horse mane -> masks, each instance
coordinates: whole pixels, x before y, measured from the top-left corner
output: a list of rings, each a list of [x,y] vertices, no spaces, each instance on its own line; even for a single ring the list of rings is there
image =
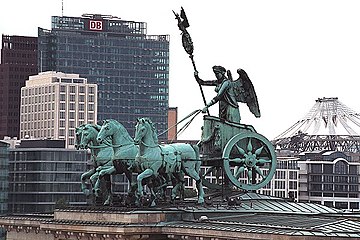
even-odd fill
[[[133,140],[125,127],[118,121],[114,119],[109,119],[105,121],[108,121],[116,125],[120,131],[123,137],[129,141],[132,142]]]
[[[154,124],[151,120],[151,119],[147,117],[143,117],[145,118],[142,118],[144,122],[148,123],[149,124],[152,131],[152,137],[154,142],[157,143],[158,143],[157,129],[156,128]]]

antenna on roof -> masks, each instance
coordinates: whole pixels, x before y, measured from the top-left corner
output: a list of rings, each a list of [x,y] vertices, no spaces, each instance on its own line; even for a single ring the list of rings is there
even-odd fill
[[[64,16],[63,13],[64,8],[63,7],[64,7],[63,0],[62,0],[62,18]]]

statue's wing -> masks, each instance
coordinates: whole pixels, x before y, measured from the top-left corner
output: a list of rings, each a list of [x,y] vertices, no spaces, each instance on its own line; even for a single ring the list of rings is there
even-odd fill
[[[260,117],[261,116],[258,102],[255,90],[253,85],[246,72],[242,69],[238,69],[239,78],[235,81],[233,82],[234,86],[234,91],[237,101],[240,102],[246,103],[250,110],[256,117]]]

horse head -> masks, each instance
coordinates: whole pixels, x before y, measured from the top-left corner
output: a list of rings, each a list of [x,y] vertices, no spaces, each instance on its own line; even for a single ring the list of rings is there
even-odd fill
[[[152,143],[157,143],[158,141],[156,131],[156,129],[152,122],[149,118],[139,118],[138,117],[137,122],[135,129],[135,135],[134,140],[135,144],[140,144],[140,142],[144,142],[146,137],[149,137],[150,134],[150,139],[154,142]]]
[[[80,148],[80,144],[82,136],[83,129],[85,125],[86,124],[83,124],[81,125],[75,129],[75,137],[76,135],[75,142],[75,147],[78,151]]]
[[[109,120],[103,120],[101,125],[101,129],[100,129],[96,139],[98,142],[99,143],[103,143],[108,137],[108,139],[112,139],[115,134],[120,132],[121,136],[122,135],[124,134],[121,128],[120,129],[121,124],[115,120],[111,119],[107,119]]]
[[[96,140],[97,135],[99,130],[98,131],[99,127],[98,126],[90,124],[86,124],[82,129],[82,135],[80,143],[80,148],[85,149],[86,147],[87,149],[90,142],[97,143]]]

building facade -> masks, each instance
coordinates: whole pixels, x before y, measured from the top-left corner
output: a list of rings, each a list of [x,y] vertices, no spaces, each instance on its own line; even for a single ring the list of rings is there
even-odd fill
[[[39,71],[58,71],[77,74],[88,79],[89,83],[96,83],[98,87],[98,120],[115,119],[122,123],[133,137],[137,117],[150,117],[157,125],[159,133],[167,129],[169,71],[169,35],[147,35],[147,26],[145,22],[126,21],[113,16],[95,15],[88,14],[81,17],[66,17],[52,16],[52,29],[48,30],[39,28],[38,35],[39,61]],[[159,140],[167,140],[167,134],[159,136]]]
[[[1,61],[0,68],[0,139],[2,139],[6,136],[19,138],[20,112],[20,90],[25,84],[25,82],[29,75],[37,74],[37,37],[14,36],[2,35]]]
[[[8,209],[8,195],[9,187],[8,183],[9,171],[9,144],[5,142],[1,141],[0,142],[0,215],[7,213]],[[1,229],[0,231],[0,237],[1,235]]]
[[[306,202],[312,202],[322,204],[331,207],[343,209],[354,209],[359,210],[360,194],[359,188],[360,166],[360,162],[354,161],[350,156],[338,151],[320,151],[300,154],[298,163],[299,169],[299,201]]]
[[[167,133],[168,141],[172,142],[177,140],[177,125],[176,125],[178,122],[178,108],[176,107],[169,107],[168,114],[168,131]]]
[[[67,74],[59,72],[44,72],[34,76],[30,76],[28,81],[26,81],[26,86],[21,89],[21,107],[20,130],[20,135],[21,139],[28,138],[42,139],[46,138],[55,139],[64,139],[66,147],[74,148],[75,138],[75,128],[85,123],[97,123],[97,84],[87,84],[87,79],[79,77],[79,74]]]
[[[86,204],[85,195],[81,192],[80,185],[80,175],[87,170],[87,152],[71,149],[65,149],[63,142],[61,149],[58,144],[59,140],[52,142],[54,140],[22,140],[20,148],[10,149],[9,168],[9,212],[14,213],[52,212],[56,206],[60,205],[62,206],[66,204],[73,205]]]
[[[283,198],[290,198],[297,201],[298,199],[299,180],[299,176],[298,157],[293,157],[277,156],[277,167],[274,175],[270,182],[262,188],[258,190],[259,193],[267,195],[272,196]],[[265,171],[267,170],[262,170]]]

